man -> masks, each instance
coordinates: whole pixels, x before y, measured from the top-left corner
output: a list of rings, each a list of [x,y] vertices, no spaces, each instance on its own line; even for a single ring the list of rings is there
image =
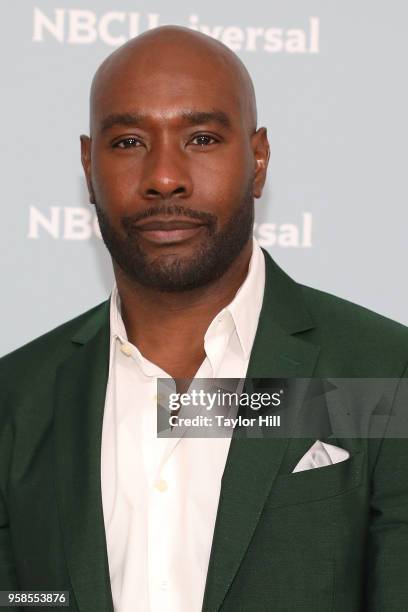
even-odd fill
[[[404,327],[349,303],[293,282],[252,239],[254,200],[262,195],[269,155],[266,128],[257,128],[255,98],[249,74],[235,55],[217,41],[182,28],[167,26],[143,34],[113,53],[98,70],[92,84],[90,137],[81,136],[82,158],[91,200],[96,209],[103,238],[112,258],[116,283],[110,300],[1,359],[0,466],[0,590],[69,590],[71,610],[83,612],[175,611],[276,611],[399,612],[408,609],[408,449],[405,440],[333,438],[322,448],[342,453],[342,461],[296,473],[299,462],[310,459],[311,439],[251,439],[237,433],[232,439],[155,438],[156,378],[317,378],[332,377],[404,379],[408,360],[408,332]]]

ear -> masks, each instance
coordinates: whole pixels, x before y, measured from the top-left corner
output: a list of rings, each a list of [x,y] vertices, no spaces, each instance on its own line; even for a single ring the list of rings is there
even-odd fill
[[[260,198],[262,194],[263,189],[266,179],[267,170],[270,154],[270,149],[267,134],[267,130],[265,127],[261,127],[251,136],[251,145],[253,153],[255,166],[254,168],[253,191],[253,196],[256,198]]]
[[[92,184],[91,169],[91,138],[85,135],[80,135],[81,149],[81,160],[85,175],[87,183],[89,195],[89,201],[93,204],[95,204],[95,197],[93,188]]]

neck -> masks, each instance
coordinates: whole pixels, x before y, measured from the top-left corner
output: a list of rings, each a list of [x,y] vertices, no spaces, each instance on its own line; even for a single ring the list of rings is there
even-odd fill
[[[122,316],[129,341],[136,345],[145,357],[160,365],[166,355],[171,353],[172,363],[182,360],[185,365],[180,367],[184,373],[186,360],[190,363],[194,376],[196,363],[200,364],[204,355],[204,335],[210,323],[217,313],[230,303],[247,275],[252,249],[252,238],[246,245],[234,262],[222,277],[207,286],[184,292],[163,292],[148,288],[129,280],[118,266],[114,264],[115,277],[121,302]]]

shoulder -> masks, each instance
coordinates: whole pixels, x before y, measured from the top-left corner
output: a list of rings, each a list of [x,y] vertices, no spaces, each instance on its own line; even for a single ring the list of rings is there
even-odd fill
[[[0,380],[5,381],[12,380],[29,372],[31,379],[48,368],[57,366],[73,349],[72,338],[82,330],[99,326],[108,321],[109,305],[109,299],[76,317],[64,323],[8,354],[0,359]]]
[[[362,332],[367,331],[371,336],[374,331],[382,338],[384,337],[398,341],[404,339],[408,341],[408,328],[397,322],[362,306],[328,293],[303,285],[299,285],[301,289],[305,302],[312,315],[323,329],[341,328],[343,334],[352,334],[356,331]]]
[[[401,324],[366,308],[341,298],[307,286],[299,285],[306,306],[316,326],[309,334],[311,339],[326,349],[326,353],[335,353],[343,359],[349,370],[353,366],[361,372],[360,376],[399,376],[405,368],[408,361],[408,328]]]
[[[265,300],[270,316],[291,333],[301,334],[303,339],[333,350],[349,352],[349,359],[353,358],[353,349],[366,353],[366,359],[375,354],[380,355],[386,353],[389,357],[393,351],[399,357],[406,355],[408,360],[408,328],[401,324],[345,299],[299,283],[286,274],[265,250],[264,252],[266,267]]]

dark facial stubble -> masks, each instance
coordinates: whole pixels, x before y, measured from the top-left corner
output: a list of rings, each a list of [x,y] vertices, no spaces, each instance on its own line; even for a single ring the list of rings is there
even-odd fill
[[[112,258],[122,270],[129,280],[149,288],[165,292],[182,292],[202,287],[217,280],[223,276],[236,259],[248,241],[252,233],[254,217],[254,202],[251,184],[237,209],[232,214],[224,227],[217,229],[218,223],[216,215],[187,208],[178,204],[162,204],[155,207],[151,207],[140,213],[122,218],[121,223],[124,233],[123,237],[113,226],[100,206],[95,202],[96,212],[103,240]],[[168,254],[154,258],[149,257],[140,244],[139,231],[135,226],[136,221],[148,217],[154,218],[157,214],[164,215],[190,217],[202,220],[206,223],[204,236],[193,255],[187,257]]]

